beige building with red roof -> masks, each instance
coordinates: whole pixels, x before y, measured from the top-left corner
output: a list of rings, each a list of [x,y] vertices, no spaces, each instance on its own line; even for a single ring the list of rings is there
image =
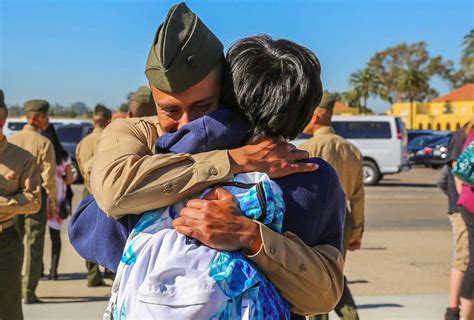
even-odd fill
[[[421,129],[448,130],[452,131],[461,128],[465,123],[469,122],[474,115],[474,83],[469,83],[443,96],[438,97],[430,102],[422,103],[415,103],[412,105],[409,103],[395,103],[387,113],[391,115],[400,117],[409,129]]]

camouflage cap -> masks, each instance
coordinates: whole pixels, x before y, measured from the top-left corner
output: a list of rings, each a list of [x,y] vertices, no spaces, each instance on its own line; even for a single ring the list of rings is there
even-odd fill
[[[5,100],[3,90],[0,90],[0,107],[4,107],[4,108],[6,107],[5,102]]]
[[[185,90],[204,79],[216,66],[223,62],[223,45],[219,40],[207,27],[200,19],[197,15],[188,8],[185,3],[181,3],[172,7],[169,11],[165,20],[159,27],[157,31],[147,59],[145,73],[151,85],[163,91],[177,93]]]
[[[100,104],[95,105],[94,114],[96,116],[101,116],[108,120],[109,120],[112,118],[112,114],[111,110]]]
[[[24,103],[24,106],[25,112],[35,111],[36,112],[46,112],[46,114],[49,110],[50,105],[49,104],[46,100],[36,99],[32,100],[29,100]]]
[[[323,94],[322,100],[321,101],[318,106],[318,107],[330,110],[331,112],[334,108],[336,100],[336,96],[333,94],[327,91],[326,90]]]

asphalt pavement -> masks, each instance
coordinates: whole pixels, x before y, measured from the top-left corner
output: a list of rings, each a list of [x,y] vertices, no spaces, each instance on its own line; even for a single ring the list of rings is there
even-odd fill
[[[360,319],[431,319],[442,318],[445,307],[448,301],[448,293],[451,246],[451,237],[447,214],[447,200],[443,193],[435,186],[439,171],[426,168],[418,168],[398,175],[386,176],[380,185],[366,188],[366,227],[362,250],[349,253],[346,265],[346,272],[351,290],[359,307]],[[63,249],[59,269],[60,279],[56,281],[41,280],[39,285],[37,294],[46,302],[42,304],[24,306],[25,319],[100,319],[107,302],[110,287],[87,288],[85,277],[86,268],[84,262],[74,251],[67,239],[65,227],[62,233]],[[50,241],[47,234],[45,254],[45,270],[49,270]],[[82,192],[82,185],[75,185],[75,206]],[[338,319],[333,313],[330,319]]]

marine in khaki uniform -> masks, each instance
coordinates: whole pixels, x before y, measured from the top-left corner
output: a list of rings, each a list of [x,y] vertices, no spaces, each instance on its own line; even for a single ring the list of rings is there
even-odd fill
[[[23,261],[23,244],[17,230],[14,225],[13,216],[37,213],[41,206],[41,185],[40,172],[35,159],[30,153],[8,142],[3,133],[3,129],[8,113],[4,101],[3,93],[0,89],[0,320],[18,320],[23,318],[21,303],[22,290],[21,279],[21,272]]]
[[[159,116],[116,120],[106,128],[100,138],[90,177],[92,193],[101,209],[114,218],[129,214],[138,214],[148,210],[173,204],[214,184],[231,178],[234,174],[254,171],[267,172],[273,177],[280,177],[295,173],[315,170],[316,166],[297,162],[308,157],[306,152],[296,150],[284,142],[264,142],[231,150],[214,151],[191,155],[187,154],[156,154],[154,148],[156,138],[166,132],[172,132],[189,122],[217,109],[219,102],[223,71],[223,45],[192,11],[183,3],[171,8],[165,21],[158,29],[148,56],[145,73],[148,78]],[[253,230],[240,230],[239,232],[251,234],[248,239],[256,249],[248,252],[251,258],[276,286],[292,306],[292,311],[302,315],[328,312],[335,306],[342,292],[342,276],[343,260],[339,251],[331,246],[308,247],[302,240],[290,233],[278,234],[267,228],[252,225]],[[204,238],[223,235],[213,247],[219,249],[234,245],[239,236],[231,233],[225,220],[220,222],[218,230],[212,230],[213,234],[204,234]],[[229,209],[218,212],[230,219]]]
[[[15,223],[22,237],[26,234],[26,263],[25,274],[23,280],[23,297],[26,304],[41,302],[36,296],[35,291],[41,276],[43,259],[44,241],[48,210],[54,211],[56,207],[56,188],[55,184],[56,164],[54,150],[50,140],[41,135],[40,131],[46,129],[49,123],[48,113],[49,107],[49,103],[44,100],[29,100],[24,104],[27,120],[28,122],[22,130],[10,138],[10,142],[28,151],[34,156],[39,167],[42,181],[42,206],[37,215],[15,216]]]
[[[322,101],[315,111],[312,120],[305,130],[305,134],[313,134],[313,137],[299,146],[301,149],[309,151],[310,157],[318,157],[330,163],[334,168],[337,173],[347,198],[348,206],[344,231],[344,250],[356,250],[360,248],[364,224],[364,201],[363,166],[363,158],[361,152],[352,144],[337,134],[331,126],[331,119],[335,102],[335,96],[325,91]],[[335,310],[338,315],[345,320],[358,319],[357,310],[345,278],[343,295]],[[327,318],[327,316],[321,316],[317,319]]]
[[[92,132],[82,139],[76,148],[76,157],[80,171],[84,179],[84,187],[83,196],[91,194],[90,185],[90,172],[93,159],[97,151],[97,146],[99,138],[106,126],[110,124],[112,116],[112,112],[107,108],[99,104],[95,108],[93,118],[94,128]],[[86,261],[86,266],[88,271],[87,278],[87,283],[88,287],[92,287],[101,286],[105,284],[98,265],[92,262]]]
[[[127,118],[140,117],[144,117],[153,116],[157,115],[156,107],[154,103],[152,94],[149,88],[145,86],[140,86],[133,94],[130,98],[129,105],[129,109],[127,113]]]

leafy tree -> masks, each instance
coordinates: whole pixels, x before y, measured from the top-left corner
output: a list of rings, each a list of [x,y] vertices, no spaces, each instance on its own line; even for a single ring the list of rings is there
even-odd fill
[[[357,97],[363,99],[363,103],[360,109],[362,109],[361,111],[367,110],[367,101],[369,97],[377,94],[379,90],[380,82],[379,77],[377,74],[366,68],[357,71],[351,74],[349,81],[353,97]]]
[[[473,73],[474,65],[474,29],[472,29],[464,38],[462,55],[461,62],[463,69],[467,72]]]
[[[402,77],[406,77],[407,70],[413,70],[409,73],[413,73],[415,69],[424,74],[427,79],[428,84],[432,76],[437,75],[447,78],[453,65],[452,61],[443,61],[442,56],[430,57],[425,41],[412,44],[403,43],[376,53],[369,61],[367,67],[368,71],[377,76],[379,81],[376,95],[382,99],[391,103],[403,100],[412,94],[401,89],[400,83],[404,81]],[[417,93],[416,98],[421,101],[429,98],[436,93],[429,85],[427,87],[423,85]]]
[[[24,112],[22,108],[18,105],[12,105],[14,106],[7,107],[8,111],[8,115],[12,117],[16,117],[24,115]]]

